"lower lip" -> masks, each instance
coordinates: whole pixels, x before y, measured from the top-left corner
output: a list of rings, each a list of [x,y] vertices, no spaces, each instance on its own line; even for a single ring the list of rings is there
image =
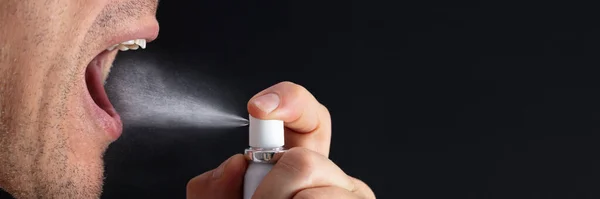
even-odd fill
[[[94,100],[91,95],[90,91],[85,83],[86,94],[85,95],[85,100],[89,110],[91,110],[91,114],[94,119],[99,126],[106,132],[111,141],[118,139],[122,133],[122,122],[120,117],[112,105],[104,109],[99,106]],[[86,75],[91,75],[94,81],[100,82],[102,77],[102,68],[108,60],[108,56],[109,56],[111,52],[105,51],[98,55],[91,61],[86,70]],[[106,93],[103,89],[100,91]],[[87,77],[83,79],[87,81]]]

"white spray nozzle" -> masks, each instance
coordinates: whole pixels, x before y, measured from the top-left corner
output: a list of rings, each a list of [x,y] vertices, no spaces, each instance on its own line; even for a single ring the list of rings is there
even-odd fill
[[[283,121],[279,120],[263,120],[255,118],[249,114],[249,143],[250,147],[267,148],[273,148],[280,147],[284,146],[284,125]]]

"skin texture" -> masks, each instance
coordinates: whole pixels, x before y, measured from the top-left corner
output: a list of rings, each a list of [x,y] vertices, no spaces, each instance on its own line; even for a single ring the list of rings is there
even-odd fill
[[[142,26],[154,23],[158,0],[0,0],[0,187],[17,198],[99,198],[102,192],[103,166],[102,156],[109,144],[116,139],[107,132],[106,123],[98,118],[99,113],[92,100],[86,84],[85,75],[88,64],[106,48],[122,41],[106,44],[116,35],[126,32],[134,32]],[[340,168],[328,159],[331,136],[331,123],[329,112],[305,88],[290,82],[282,82],[259,93],[249,101],[248,110],[255,117],[263,119],[278,119],[286,121],[286,147],[291,148],[274,167],[256,191],[255,198],[330,198],[341,196],[348,198],[376,198],[366,184],[345,174]],[[240,155],[235,155],[215,170],[209,171],[190,180],[187,188],[188,198],[240,198],[242,181],[247,163]],[[101,69],[105,79],[117,52],[113,50]]]
[[[94,116],[86,104],[90,97],[84,78],[87,65],[105,46],[105,41],[120,32],[127,31],[137,23],[154,21],[158,0],[0,0],[0,37],[0,187],[18,198],[99,198],[102,189],[103,169],[102,155],[107,147],[114,139],[107,135],[105,130]],[[111,53],[107,67],[116,55],[116,51]]]

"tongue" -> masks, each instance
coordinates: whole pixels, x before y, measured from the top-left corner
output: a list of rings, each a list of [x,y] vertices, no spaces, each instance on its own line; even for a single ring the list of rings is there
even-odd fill
[[[93,59],[89,64],[86,70],[85,76],[86,80],[87,87],[94,102],[111,116],[114,117],[117,115],[116,111],[108,98],[103,85],[103,78],[102,67],[104,66],[107,59],[108,51],[104,51]]]

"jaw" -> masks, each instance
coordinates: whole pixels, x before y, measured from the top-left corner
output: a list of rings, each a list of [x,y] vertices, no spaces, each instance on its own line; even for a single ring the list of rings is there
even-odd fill
[[[144,38],[151,40],[157,36],[158,25],[154,16],[156,5],[136,4],[131,1],[88,1],[81,3],[62,1],[43,2],[39,1],[11,1],[7,6],[0,6],[0,12],[9,10],[6,20],[0,20],[0,102],[0,187],[18,198],[99,198],[101,192],[103,172],[102,156],[108,146],[120,133],[121,126],[115,115],[110,114],[94,101],[95,97],[89,91],[85,76],[88,64],[100,51],[113,44],[131,39]],[[111,62],[115,55],[111,55],[106,63]],[[156,1],[138,1],[152,4]],[[5,31],[1,27],[12,27]]]
[[[41,196],[53,198],[98,198],[102,185],[103,167],[102,156],[111,139],[106,135],[106,131],[94,111],[93,106],[88,105],[90,100],[93,104],[85,82],[84,74],[63,66],[83,65],[80,60],[68,59],[68,52],[55,55],[54,60],[42,60],[32,59],[20,61],[14,64],[21,67],[10,79],[10,90],[4,90],[0,91],[3,98],[0,122],[0,186],[17,198],[35,198]]]

